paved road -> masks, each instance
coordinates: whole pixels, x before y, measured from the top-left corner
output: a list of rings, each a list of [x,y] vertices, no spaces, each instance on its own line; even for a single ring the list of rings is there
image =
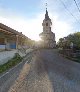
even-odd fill
[[[32,62],[27,64],[26,62],[18,78],[17,79],[17,80],[13,85],[8,92],[80,92],[80,64],[66,59],[59,55],[56,50],[39,50],[41,51],[37,51],[34,55],[32,59]]]
[[[0,92],[8,92],[9,88],[12,86],[19,75],[25,63],[26,62],[30,61],[30,60],[32,56],[32,54],[29,54],[25,57],[27,58],[24,58],[23,62],[20,63],[11,69],[6,72],[2,74],[0,74]]]
[[[80,92],[80,64],[66,59],[62,57],[62,56],[58,54],[56,50],[39,50],[41,51],[36,51],[33,56],[31,62],[27,63],[24,64],[19,74],[18,75],[17,79],[13,79],[16,81],[14,83],[13,81],[13,86],[12,84],[8,92],[76,92]],[[6,92],[8,91],[0,91],[1,92]],[[8,85],[8,83],[5,84]]]

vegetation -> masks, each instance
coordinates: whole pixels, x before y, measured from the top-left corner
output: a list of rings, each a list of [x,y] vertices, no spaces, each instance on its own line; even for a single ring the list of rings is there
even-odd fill
[[[0,73],[1,73],[9,69],[10,68],[11,68],[17,64],[22,61],[22,58],[17,52],[14,57],[6,63],[2,65],[0,65]]]
[[[57,45],[59,49],[60,47],[59,52],[60,53],[62,54],[69,59],[74,60],[72,61],[80,62],[80,32],[76,32],[78,33],[71,34],[66,37],[62,38],[60,38],[58,44]]]
[[[71,57],[67,56],[65,57],[73,61],[80,63],[80,56],[78,57]]]
[[[58,43],[58,47],[66,49],[71,48],[71,43],[73,43],[73,48],[80,49],[80,32],[76,32],[78,33],[71,34],[66,37],[62,38],[60,38]]]

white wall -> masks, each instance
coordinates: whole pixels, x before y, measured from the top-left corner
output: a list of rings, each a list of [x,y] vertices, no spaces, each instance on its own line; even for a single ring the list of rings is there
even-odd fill
[[[5,63],[12,58],[13,58],[13,57],[17,51],[18,50],[15,50],[11,51],[6,51],[0,52],[0,65]]]
[[[0,52],[0,65],[4,64],[5,63],[12,58],[14,58],[12,57],[16,54],[14,53],[20,53],[18,54],[22,57],[25,56],[25,55],[33,50],[34,49],[28,49],[27,48],[26,53],[23,51],[11,50],[13,51],[6,51]]]
[[[5,45],[0,45],[0,49],[2,50],[5,49]]]

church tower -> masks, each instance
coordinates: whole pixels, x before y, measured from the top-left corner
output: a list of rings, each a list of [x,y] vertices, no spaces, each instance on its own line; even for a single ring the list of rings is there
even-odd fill
[[[49,48],[55,48],[56,46],[55,35],[51,30],[52,23],[50,18],[49,17],[48,12],[46,7],[45,19],[44,19],[42,24],[43,28],[43,32],[42,33],[41,32],[39,36],[41,37],[42,41],[42,47]]]

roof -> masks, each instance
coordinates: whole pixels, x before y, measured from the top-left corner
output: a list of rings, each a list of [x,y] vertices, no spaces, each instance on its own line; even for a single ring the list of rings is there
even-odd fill
[[[20,32],[17,31],[1,23],[0,24],[0,28],[2,28],[3,29],[16,35],[18,35],[28,38]]]
[[[47,8],[46,9],[45,20],[48,21],[46,20],[50,20],[48,13]]]

